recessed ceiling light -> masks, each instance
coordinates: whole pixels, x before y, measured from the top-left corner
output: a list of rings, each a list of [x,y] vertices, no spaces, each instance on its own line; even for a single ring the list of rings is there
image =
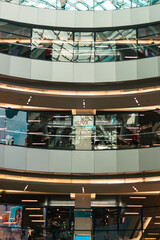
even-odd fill
[[[146,233],[149,235],[153,235],[158,236],[160,234],[158,233]]]
[[[139,215],[139,213],[137,212],[126,212],[123,214],[128,215]]]
[[[21,202],[38,202],[38,200],[21,200]]]
[[[25,208],[25,210],[41,210],[41,208]]]
[[[146,199],[146,197],[138,196],[133,196],[132,198],[132,196],[128,198],[133,199]]]
[[[32,220],[32,222],[42,222],[42,223],[46,221],[44,220]]]
[[[43,217],[43,215],[28,215],[31,217]]]
[[[127,207],[143,207],[143,205],[127,205]]]

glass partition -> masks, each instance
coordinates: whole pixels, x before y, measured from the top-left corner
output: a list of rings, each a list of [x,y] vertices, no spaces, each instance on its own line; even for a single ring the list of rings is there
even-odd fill
[[[72,62],[76,63],[81,62],[103,62],[120,61],[137,59],[147,57],[160,56],[160,24],[155,24],[137,28],[128,29],[128,28],[109,30],[102,31],[98,30],[94,31],[92,30],[88,31],[76,31],[70,30],[64,31],[52,28],[38,28],[22,26],[16,23],[16,24],[0,20],[0,53],[8,54],[16,56],[28,57],[28,58],[60,62]]]

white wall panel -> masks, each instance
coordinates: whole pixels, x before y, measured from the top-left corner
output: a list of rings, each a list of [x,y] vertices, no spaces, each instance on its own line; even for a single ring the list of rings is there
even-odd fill
[[[0,73],[1,74],[26,78],[30,78],[34,80],[40,80],[66,82],[94,82],[98,83],[103,82],[110,82],[130,80],[136,80],[146,78],[156,77],[160,75],[160,57],[152,57],[144,59],[125,61],[117,62],[95,63],[80,63],[58,62],[54,62],[39,60],[28,59],[20,57],[6,55],[4,54],[0,54],[0,60],[1,64]]]
[[[95,82],[114,82],[116,79],[116,67],[115,62],[108,62],[107,64],[105,63],[95,63],[94,73],[95,75]]]
[[[36,171],[45,171],[43,172],[47,171],[48,173],[49,169],[49,160],[50,154],[48,150],[40,149],[27,149],[27,168],[26,168],[27,170]]]
[[[17,169],[21,170],[19,169],[24,169],[25,171],[26,167],[27,150],[27,149],[22,147],[10,146],[6,146],[8,145],[4,146],[5,150],[5,156],[4,167],[6,168]]]
[[[73,151],[72,154],[72,173],[94,173],[94,152],[92,151]]]
[[[116,76],[115,80],[118,81],[133,80],[137,79],[137,65],[138,61],[136,60],[130,60],[126,61],[118,62],[115,63],[116,67]]]
[[[150,22],[153,22],[160,21],[158,20],[160,15],[159,16],[160,10],[160,4],[158,4],[156,5],[150,6],[149,9],[149,18]]]
[[[23,9],[20,5],[19,12],[19,16],[20,22],[28,23],[33,24],[38,24],[37,19],[37,13],[40,11],[37,9],[35,9],[32,7],[23,6]]]
[[[14,21],[20,22],[21,20],[20,21],[19,11],[19,7],[20,9],[23,7],[15,4],[11,4],[6,2],[2,2],[1,5],[1,12],[0,17],[3,19]]]
[[[152,58],[137,60],[137,75],[138,79],[149,78],[153,76],[155,76],[155,77],[159,76],[158,64],[158,60],[160,57],[150,57]]]
[[[122,26],[131,25],[131,9],[125,9],[121,10],[117,10],[113,11],[112,16],[112,26]]]
[[[87,11],[89,12],[83,11],[78,11],[76,12],[75,13],[75,27],[79,27],[79,28],[83,27],[88,28],[92,28],[93,26],[93,13],[94,15],[93,11]]]
[[[54,150],[50,150],[50,154],[49,167],[49,171],[52,172],[59,172],[64,173],[71,172],[71,159],[72,155],[71,153],[73,152],[69,151],[59,150],[52,151]]]
[[[117,151],[117,162],[118,172],[135,172],[139,171],[139,150],[137,149],[133,149],[131,150],[123,150]]]
[[[58,11],[54,11],[50,9],[39,9],[38,12],[37,20],[38,24],[42,25],[51,26],[56,26],[56,12]]]
[[[4,155],[5,157],[4,153],[4,149],[5,151],[4,145],[0,145],[0,167],[4,168]]]
[[[160,58],[158,58],[158,76],[160,76]]]
[[[10,56],[4,54],[0,54],[0,74],[9,75],[10,75],[10,58],[11,60]]]
[[[94,82],[94,68],[95,64],[93,63],[76,63],[78,64],[74,64],[74,82]]]
[[[107,13],[107,15],[105,11],[96,11],[98,12],[94,12],[93,17],[93,25],[95,28],[98,27],[111,27],[113,25],[112,20],[112,11],[108,11]]]
[[[45,78],[48,82],[49,81],[52,79],[52,62],[44,61],[40,60],[36,61],[38,60],[31,60],[31,79],[44,80]]]
[[[57,12],[56,15],[56,26],[63,27],[61,26],[66,27],[74,27],[75,25],[75,12],[73,11],[68,11],[60,10],[55,11]]]
[[[138,150],[140,151],[140,171],[155,170],[160,170],[160,149],[159,147],[157,148],[152,148],[142,149]]]
[[[98,173],[103,173],[107,172],[109,173],[113,172],[113,173],[117,172],[117,154],[115,150],[110,150],[106,151],[95,151],[95,172]]]
[[[77,11],[70,11],[58,10],[44,9],[33,7],[19,6],[19,5],[3,2],[0,3],[1,6],[0,17],[6,19],[19,22],[23,22],[41,25],[57,26],[62,27],[84,27],[88,28],[88,27],[92,28],[97,27],[116,27],[130,25],[136,24],[135,25],[146,23],[159,21],[160,4],[156,5],[130,9],[126,9],[109,11],[94,11],[96,12],[88,11],[83,12]]]
[[[134,8],[131,10],[132,15],[131,13],[131,25],[140,24],[149,23],[150,21],[149,6],[146,7]]]
[[[115,150],[93,151],[79,151],[51,150],[37,149],[21,147],[5,145],[0,145],[0,167],[23,170],[34,171],[65,173],[117,173],[132,172],[145,171],[160,170],[160,147],[152,148],[137,149],[123,150]]]
[[[30,80],[31,76],[31,60],[27,58],[23,58],[23,62],[21,58],[22,57],[18,57],[10,56],[10,75],[13,76],[27,78],[29,78]]]
[[[53,62],[52,69],[52,81],[69,82],[73,82],[73,66],[74,64],[73,63],[69,63],[61,62],[63,63],[57,62]]]

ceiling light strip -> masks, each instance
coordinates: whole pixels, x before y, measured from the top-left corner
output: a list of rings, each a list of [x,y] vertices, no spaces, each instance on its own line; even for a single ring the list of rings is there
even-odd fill
[[[54,90],[45,89],[31,88],[20,86],[11,85],[7,84],[2,84],[1,82],[0,87],[2,89],[3,89],[15,91],[30,93],[37,93],[45,95],[55,95],[74,96],[103,96],[122,95],[135,94],[146,93],[151,92],[160,91],[160,86],[134,89],[128,90],[130,89],[125,90],[121,90],[103,91],[80,91]],[[32,97],[31,95],[27,102],[29,101],[30,102]],[[137,99],[133,99],[135,100],[138,105],[139,103]]]
[[[0,174],[0,179],[7,180],[19,181],[34,182],[55,183],[54,184],[62,183],[65,184],[124,184],[135,183],[154,182],[160,182],[160,176],[154,177],[135,178],[131,178],[115,179],[68,179],[50,178],[46,178],[30,177],[15,175]],[[138,198],[142,198],[142,197],[136,197]],[[134,197],[129,197],[132,198],[136,198]]]

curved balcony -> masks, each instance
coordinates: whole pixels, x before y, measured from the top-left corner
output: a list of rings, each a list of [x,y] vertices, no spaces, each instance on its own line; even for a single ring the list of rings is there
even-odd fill
[[[71,112],[54,112],[22,111],[10,109],[5,109],[1,108],[0,111],[0,168],[15,169],[26,171],[64,173],[88,173],[92,174],[103,173],[115,173],[151,171],[159,171],[160,167],[159,157],[160,151],[160,127],[159,118],[160,110],[144,112],[131,112],[125,113],[119,112],[97,112],[97,115],[72,115]]]
[[[146,0],[142,1],[136,0],[125,0],[121,1],[115,0],[117,1],[109,0],[101,0],[103,1],[97,0],[52,0],[54,1],[44,0],[38,1],[34,0],[28,1],[30,0],[11,0],[8,2],[21,5],[26,6],[28,6],[40,8],[44,8],[61,10],[80,11],[99,11],[114,10],[130,8],[136,8],[145,6],[149,6],[159,4],[160,2],[159,0]],[[6,0],[7,3],[8,1]]]
[[[138,8],[132,8],[124,9],[116,11],[66,11],[60,10],[56,11],[49,9],[38,8],[32,7],[22,6],[14,4],[10,4],[9,2],[0,2],[0,18],[3,19],[17,22],[27,24],[37,25],[46,27],[47,26],[53,27],[74,28],[84,28],[88,29],[112,27],[119,28],[127,26],[143,24],[148,24],[159,21],[160,4]]]
[[[58,62],[90,63],[97,62],[110,62],[130,60],[152,57],[160,55],[160,23],[140,27],[102,30],[99,29],[95,31],[80,31],[82,30],[74,31],[71,29],[66,31],[55,28],[41,28],[29,27],[26,25],[21,25],[5,21],[1,21],[0,30],[0,52],[3,53],[15,56],[19,56],[34,59]]]

